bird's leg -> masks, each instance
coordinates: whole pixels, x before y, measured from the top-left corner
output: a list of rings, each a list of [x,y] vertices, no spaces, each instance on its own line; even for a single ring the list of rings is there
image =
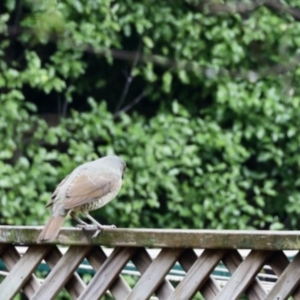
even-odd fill
[[[89,229],[91,228],[91,225],[90,225],[82,220],[78,217],[75,211],[72,211],[70,214],[70,215],[73,219],[79,223],[77,226],[77,227]]]
[[[91,237],[93,238],[97,237],[99,233],[100,233],[102,229],[107,228],[116,228],[116,226],[114,225],[103,225],[96,221],[92,216],[87,213],[85,214],[88,219],[91,220],[91,221],[95,226],[96,224],[97,230],[93,236]]]

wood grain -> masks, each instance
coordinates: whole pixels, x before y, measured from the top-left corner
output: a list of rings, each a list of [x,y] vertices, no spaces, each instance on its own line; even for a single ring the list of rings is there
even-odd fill
[[[12,271],[14,267],[21,257],[17,250],[16,250],[14,246],[10,245],[6,245],[8,246],[5,249],[5,251],[2,256],[2,259],[8,271]],[[31,298],[35,292],[40,286],[41,285],[39,281],[33,273],[25,283],[22,289],[27,297]]]
[[[146,300],[150,298],[154,292],[163,282],[166,275],[178,259],[182,253],[184,249],[162,249],[161,251],[146,270],[131,292],[125,300]]]
[[[73,299],[77,299],[82,292],[85,288],[86,286],[78,274],[75,272],[70,278],[68,282],[65,285],[66,290],[68,291],[72,298]],[[59,261],[63,256],[57,246],[55,246],[44,259],[48,266],[52,269],[57,265]]]
[[[265,299],[266,295],[266,292],[257,278],[254,278],[254,279],[246,290],[245,292],[249,299],[250,300],[258,300]],[[243,261],[242,257],[237,250],[229,250],[227,254],[223,259],[223,262],[232,275]]]
[[[220,261],[225,254],[225,250],[210,250],[206,249],[198,258],[189,270],[186,275],[183,279],[178,285],[173,293],[168,300],[187,299],[192,299],[193,295],[198,291],[205,282],[213,270]]]
[[[297,287],[299,286],[300,282],[300,253],[299,251],[290,264],[286,267],[269,293],[265,299],[267,300],[271,300],[275,299],[282,300],[288,299],[288,298],[296,288]]]
[[[275,251],[269,260],[268,263],[276,275],[279,277],[284,271],[289,264],[290,262],[288,258],[286,256],[282,251]],[[294,300],[300,300],[300,286],[298,286],[292,294]]]
[[[125,248],[117,247],[107,259],[99,269],[85,290],[78,299],[82,300],[89,299],[98,299],[102,297],[106,292],[111,285],[116,279],[124,267],[134,254],[137,249],[132,247],[130,248]]]
[[[129,286],[126,281],[125,281],[121,275],[118,275],[113,283],[109,289],[113,296],[115,300],[124,300],[130,292],[131,290]],[[98,271],[107,259],[107,257],[102,248],[95,246],[89,254],[88,253],[87,259],[93,268],[97,271]]]
[[[105,229],[94,239],[91,238],[95,230],[82,230],[78,228],[62,228],[58,237],[52,244],[59,243],[63,245],[91,245],[122,246],[135,247],[178,248],[185,247],[183,248],[237,249],[276,250],[300,250],[300,231],[274,231],[228,230],[183,230],[175,229],[171,230],[167,229],[124,229],[120,228],[114,229]],[[15,245],[34,244],[42,227],[10,226],[0,226],[0,243],[14,243]]]
[[[39,264],[45,255],[53,248],[45,245],[40,245],[38,246],[31,246],[23,256],[16,263],[10,271],[8,276],[4,279],[0,286],[1,296],[1,300],[7,300],[12,299],[19,292],[22,287],[32,275],[33,272]],[[5,259],[9,259],[8,257]]]
[[[54,299],[61,290],[73,275],[75,271],[79,265],[83,260],[87,254],[91,249],[91,247],[84,246],[71,246],[67,251],[61,259],[57,263],[48,275],[40,288],[34,295],[31,300],[47,300]]]
[[[138,270],[141,274],[144,274],[152,262],[152,259],[149,254],[146,250],[145,248],[140,248],[137,252],[132,258],[132,261]],[[170,296],[174,289],[171,283],[166,279],[164,279],[160,285],[159,285],[155,291],[155,293],[160,300],[168,299],[169,295]]]
[[[272,255],[272,251],[262,251],[252,250],[246,258],[238,267],[232,275],[230,279],[215,299],[218,300],[230,299],[232,300],[239,299],[242,293],[246,291],[249,286],[253,281],[255,277],[262,267],[268,258]]]
[[[203,286],[201,284],[199,290],[206,300],[213,300],[218,293],[219,293],[221,289],[214,278],[212,276],[208,276]],[[188,272],[198,258],[198,257],[193,249],[187,249],[187,251],[186,249],[181,257],[180,256],[179,262],[185,271]]]

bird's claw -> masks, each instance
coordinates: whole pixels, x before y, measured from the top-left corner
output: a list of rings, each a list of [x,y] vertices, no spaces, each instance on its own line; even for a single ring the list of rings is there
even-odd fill
[[[102,230],[105,229],[109,228],[113,229],[117,227],[114,225],[103,225],[99,226],[98,224],[97,229],[93,236],[92,235],[92,239],[97,237]]]
[[[97,226],[93,225],[85,224],[77,224],[77,226],[75,227],[81,228],[85,230],[93,230],[97,229]]]
[[[101,225],[103,230],[103,228],[106,228],[114,229],[117,227],[114,225]]]
[[[92,239],[98,236],[100,232],[104,229],[111,228],[109,229],[113,229],[117,227],[114,225],[97,225],[81,224],[77,224],[77,225],[78,228],[82,228],[84,230],[95,230],[97,231],[93,234]]]
[[[92,235],[92,239],[96,238],[98,236],[101,231],[101,229],[97,229],[95,233]]]

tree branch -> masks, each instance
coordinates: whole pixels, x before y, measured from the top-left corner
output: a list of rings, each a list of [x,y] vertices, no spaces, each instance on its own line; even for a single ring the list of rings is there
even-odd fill
[[[283,12],[288,14],[292,16],[295,20],[300,21],[300,10],[293,7],[284,5],[284,4],[277,0],[266,0],[265,2],[265,6],[269,8],[271,10],[278,13],[279,12]]]
[[[137,104],[144,98],[145,94],[145,92],[143,92],[137,96],[132,102],[127,105],[122,109],[116,113],[114,115],[115,118],[119,117],[121,113],[124,113],[131,109],[131,108]]]
[[[118,102],[115,110],[115,114],[117,114],[117,113],[121,107],[125,99],[127,94],[128,94],[129,88],[133,80],[132,73],[138,62],[140,58],[141,50],[141,42],[139,42],[138,48],[136,52],[135,51],[134,60],[133,58],[131,69],[126,79],[126,83],[124,87],[123,91],[120,98]]]

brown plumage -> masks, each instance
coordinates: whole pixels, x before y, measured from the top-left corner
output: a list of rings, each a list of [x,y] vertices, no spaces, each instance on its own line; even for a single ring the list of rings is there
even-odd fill
[[[96,236],[104,226],[100,224],[90,216],[88,212],[99,208],[111,201],[118,193],[122,184],[122,177],[126,167],[125,163],[119,156],[107,156],[97,160],[83,164],[73,170],[71,174],[62,181],[55,190],[49,203],[45,207],[51,207],[52,216],[51,217],[38,237],[38,242],[48,241],[49,242],[55,239],[68,213],[79,223],[82,228],[91,226],[77,217],[77,213],[80,212],[92,221],[96,226]]]

